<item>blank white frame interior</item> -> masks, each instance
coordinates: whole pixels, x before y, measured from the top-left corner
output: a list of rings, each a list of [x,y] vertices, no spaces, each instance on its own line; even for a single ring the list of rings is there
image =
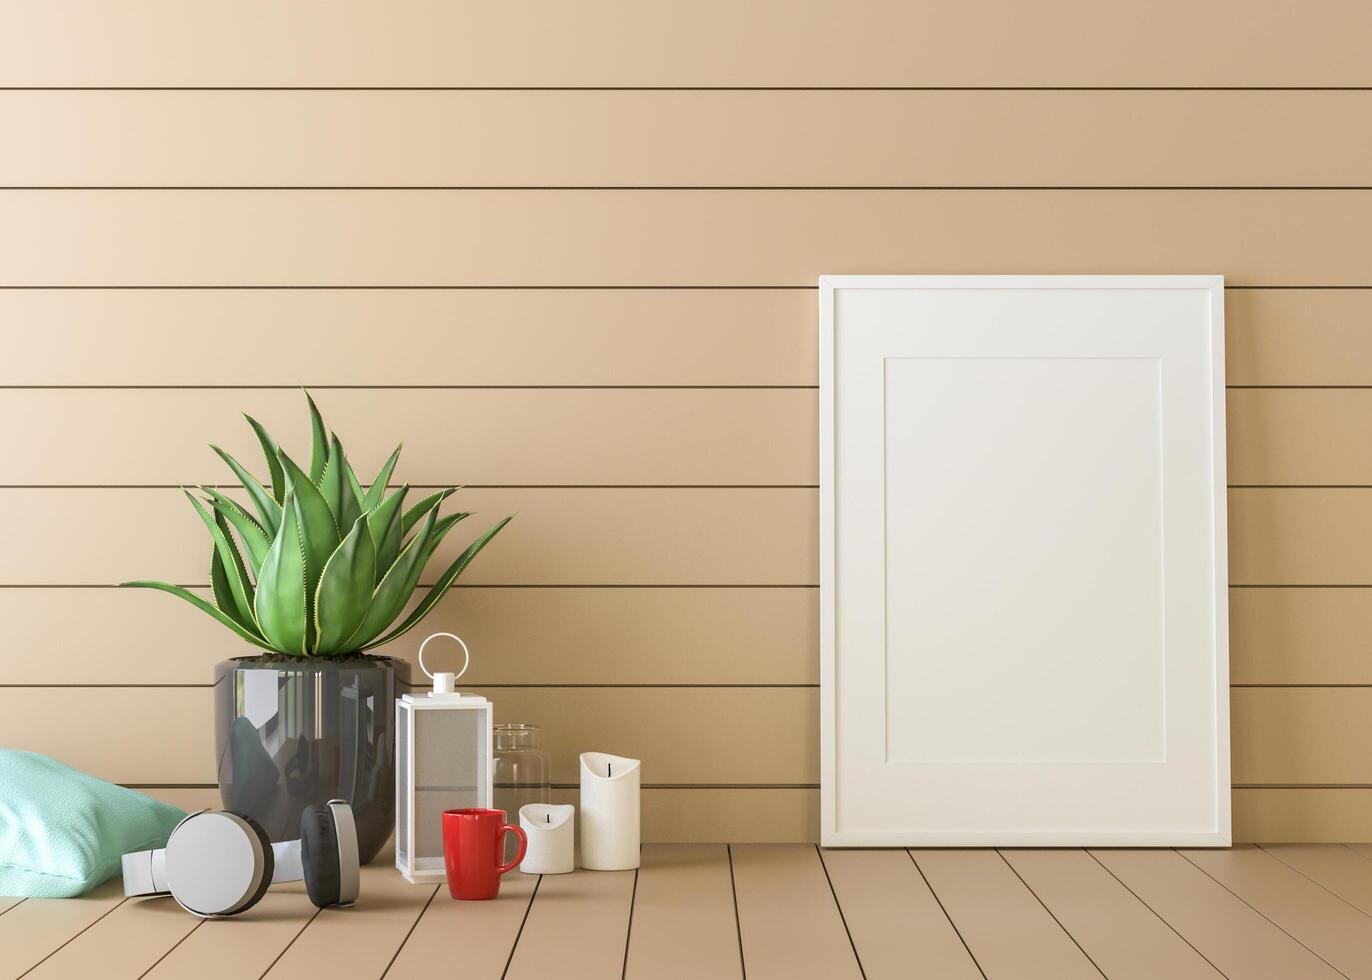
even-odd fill
[[[820,279],[821,837],[828,846],[1200,846],[1230,844],[1223,277],[1213,276],[827,276]]]

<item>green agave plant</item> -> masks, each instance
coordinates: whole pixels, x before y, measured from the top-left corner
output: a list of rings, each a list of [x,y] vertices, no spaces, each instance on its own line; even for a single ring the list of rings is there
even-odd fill
[[[327,430],[316,404],[306,393],[313,433],[310,473],[304,473],[257,421],[245,415],[264,452],[270,483],[265,486],[228,453],[211,445],[241,483],[257,514],[256,519],[235,501],[212,487],[200,486],[204,501],[185,491],[213,539],[210,571],[214,603],[180,586],[154,581],[127,582],[123,585],[156,589],[176,595],[210,615],[251,644],[285,655],[329,657],[354,654],[392,641],[416,626],[434,607],[482,548],[510,521],[509,516],[478,538],[444,571],[426,597],[397,625],[393,626],[415,590],[425,566],[448,532],[469,513],[439,516],[442,502],[459,488],[446,488],[403,510],[408,484],[387,495],[387,488],[401,449],[397,448],[365,490],[347,460],[338,437]]]

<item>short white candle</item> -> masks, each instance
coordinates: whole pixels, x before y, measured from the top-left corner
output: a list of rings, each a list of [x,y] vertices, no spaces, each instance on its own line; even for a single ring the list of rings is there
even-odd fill
[[[562,805],[535,803],[522,806],[519,811],[519,822],[527,837],[527,850],[518,870],[527,874],[559,874],[572,872],[575,866],[574,857],[574,817],[575,807],[570,804]]]
[[[640,761],[602,753],[591,752],[581,754],[581,797],[580,834],[582,867],[593,870],[625,870],[638,868],[640,860]]]

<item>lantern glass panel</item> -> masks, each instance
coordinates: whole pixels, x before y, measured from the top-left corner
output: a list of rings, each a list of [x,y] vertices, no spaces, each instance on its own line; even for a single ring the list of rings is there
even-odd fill
[[[415,711],[415,853],[416,857],[443,856],[441,815],[444,810],[488,806],[488,772],[483,761],[489,759],[489,714],[483,710],[437,710]]]

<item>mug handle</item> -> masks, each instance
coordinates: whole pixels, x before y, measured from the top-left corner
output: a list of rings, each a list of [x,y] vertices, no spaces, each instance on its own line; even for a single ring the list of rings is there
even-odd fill
[[[512,861],[498,868],[498,875],[504,875],[521,863],[525,856],[528,842],[526,832],[519,826],[506,824],[501,827],[497,840],[498,853],[504,849],[503,843],[505,834],[512,832],[518,836],[519,840],[518,852]]]

